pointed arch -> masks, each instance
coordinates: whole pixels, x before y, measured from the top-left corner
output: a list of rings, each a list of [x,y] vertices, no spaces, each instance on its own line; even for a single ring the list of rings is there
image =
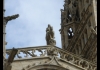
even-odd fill
[[[47,64],[42,64],[44,65],[39,65],[28,68],[27,70],[46,70],[44,69],[49,70],[70,70],[68,69],[57,65]]]
[[[72,27],[69,27],[67,31],[68,31],[68,39],[70,39],[74,36],[73,29]]]

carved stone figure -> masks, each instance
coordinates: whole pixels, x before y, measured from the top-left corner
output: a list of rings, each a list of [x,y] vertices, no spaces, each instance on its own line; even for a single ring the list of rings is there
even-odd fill
[[[51,45],[51,44],[53,41],[54,37],[55,39],[54,34],[53,27],[49,26],[51,25],[49,23],[48,26],[46,29],[46,37],[47,45]],[[52,42],[51,42],[51,41],[52,41]]]
[[[46,36],[47,46],[49,43],[50,35],[49,34],[51,26],[48,24],[48,27],[46,29]],[[49,36],[49,37],[48,38],[48,36]]]
[[[50,30],[50,38],[53,39],[55,38],[54,35],[53,27],[51,27]]]
[[[19,17],[19,14],[17,14],[10,16],[4,17],[5,9],[3,11],[3,24],[6,25],[8,21],[10,21]]]
[[[55,44],[56,46],[56,41],[54,39],[50,39],[49,42],[49,44],[54,46]]]
[[[7,24],[8,21],[15,19],[19,17],[19,14],[14,14],[16,15],[8,16],[3,18],[4,22],[3,20],[3,24]]]

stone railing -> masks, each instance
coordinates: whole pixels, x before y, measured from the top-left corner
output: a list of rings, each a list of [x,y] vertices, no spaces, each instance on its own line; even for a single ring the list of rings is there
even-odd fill
[[[77,56],[74,54],[68,52],[62,49],[55,46],[53,46],[47,45],[49,46],[44,46],[32,47],[22,48],[18,48],[17,47],[18,51],[16,55],[15,59],[20,59],[24,58],[22,59],[26,58],[24,59],[29,58],[30,58],[34,57],[32,58],[36,57],[34,58],[38,57],[53,56],[57,56],[57,57],[62,59],[68,62],[82,67],[83,68],[85,68],[87,70],[96,70],[97,68],[96,64],[93,64],[89,62],[88,61],[83,59],[78,56]],[[7,49],[6,52],[7,55],[9,56],[12,50],[13,49]]]

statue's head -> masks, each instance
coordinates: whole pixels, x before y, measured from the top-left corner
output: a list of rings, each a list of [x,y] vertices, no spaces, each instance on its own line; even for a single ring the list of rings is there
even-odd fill
[[[16,17],[19,17],[19,14],[16,14]]]
[[[48,24],[48,27],[50,27],[50,24]]]

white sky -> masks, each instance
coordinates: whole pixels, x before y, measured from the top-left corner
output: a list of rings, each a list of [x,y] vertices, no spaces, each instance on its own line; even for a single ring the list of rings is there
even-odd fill
[[[59,30],[62,27],[60,26],[61,20],[61,14],[60,9],[63,9],[64,1],[65,0],[5,0],[5,7],[6,11],[5,12],[5,16],[10,16],[15,14],[19,14],[20,15],[19,18],[15,19],[16,20],[9,21],[6,27],[6,40],[8,43],[6,47],[7,48],[11,48],[16,47],[14,48],[26,47],[37,46],[41,46],[46,45],[45,34],[46,36],[46,31],[45,31],[47,27],[48,24],[51,24],[51,27],[52,25],[55,33],[55,39],[57,43],[56,46],[60,47],[61,49],[61,38]]]

